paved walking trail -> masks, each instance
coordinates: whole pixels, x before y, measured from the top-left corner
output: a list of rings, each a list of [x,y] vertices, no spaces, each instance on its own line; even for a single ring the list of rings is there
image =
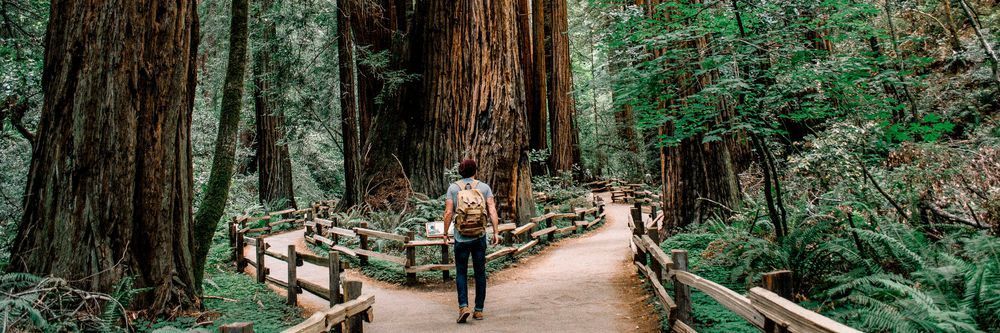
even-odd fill
[[[353,270],[346,271],[344,278],[363,281],[363,293],[375,294],[374,322],[365,324],[366,332],[653,332],[659,329],[658,317],[647,303],[648,295],[642,288],[631,261],[631,252],[628,247],[630,234],[627,224],[630,206],[619,204],[607,204],[605,225],[578,237],[558,241],[530,257],[521,259],[518,264],[489,276],[485,320],[477,321],[470,319],[468,324],[456,325],[457,305],[453,281],[414,287],[403,287],[372,280]],[[296,244],[300,252],[309,252],[303,241],[302,231],[295,231],[266,238],[272,249],[285,249],[290,244]],[[307,263],[297,269],[298,277],[324,286],[328,285],[327,269]],[[297,299],[308,314],[328,307],[328,302],[308,292],[303,292]],[[282,281],[287,280],[285,262],[266,256],[271,276]],[[248,258],[253,258],[255,249],[249,246],[245,250]],[[470,275],[470,301],[475,297]]]

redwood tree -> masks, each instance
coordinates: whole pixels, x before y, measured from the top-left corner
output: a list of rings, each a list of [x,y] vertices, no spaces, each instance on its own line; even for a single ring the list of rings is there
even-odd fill
[[[355,75],[354,64],[354,42],[351,29],[352,0],[337,0],[337,45],[338,53],[341,129],[343,138],[344,170],[345,192],[341,203],[347,208],[360,202],[359,179],[360,163],[357,115],[357,98],[354,79]]]
[[[230,29],[229,51],[227,69],[223,91],[223,97],[211,171],[195,220],[195,246],[194,259],[196,284],[200,286],[204,270],[205,261],[219,222],[223,215],[227,201],[233,173],[243,95],[245,75],[247,67],[248,11],[248,0],[233,0],[231,8],[232,15]]]
[[[550,24],[550,72],[548,77],[549,99],[549,121],[551,140],[551,147],[550,164],[555,171],[564,171],[571,170],[573,165],[579,163],[578,131],[575,122],[575,105],[572,96],[573,87],[568,33],[567,0],[546,0],[548,17]]]
[[[264,20],[263,18],[273,5],[272,0],[262,2],[257,21],[262,23],[260,40],[263,44],[254,55],[253,73],[254,81],[254,105],[256,126],[255,145],[255,158],[257,163],[259,198],[262,204],[273,209],[289,207],[296,207],[292,181],[292,171],[288,147],[285,142],[285,118],[283,110],[279,76],[284,74],[283,66],[273,57],[279,50],[276,38],[276,28],[274,20]]]
[[[62,277],[77,287],[111,293],[124,278],[132,278],[138,293],[129,306],[156,314],[195,309],[198,305],[192,261],[192,209],[193,183],[190,136],[192,110],[196,81],[195,65],[198,40],[197,1],[136,0],[127,7],[115,2],[81,3],[61,0],[53,1],[47,33],[43,77],[44,101],[27,183],[24,206],[25,211],[13,243],[10,270]]]
[[[470,157],[479,160],[480,178],[492,185],[498,199],[514,212],[506,212],[524,222],[533,212],[529,168],[527,156],[528,130],[524,88],[518,47],[517,8],[503,3],[468,0],[429,0],[418,3],[417,18],[422,26],[419,48],[422,52],[423,76],[422,111],[416,120],[414,137],[410,151],[411,176],[415,189],[428,193],[443,193],[450,180],[445,178],[443,170],[453,167],[461,158]]]

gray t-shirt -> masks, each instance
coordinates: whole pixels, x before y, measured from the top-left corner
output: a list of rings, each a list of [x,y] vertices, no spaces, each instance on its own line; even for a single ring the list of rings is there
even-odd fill
[[[452,200],[453,204],[452,211],[457,211],[458,204],[457,201],[457,196],[461,189],[454,181],[449,187],[446,196],[447,199]],[[486,183],[479,181],[476,187],[483,195],[486,200],[494,196],[490,187]],[[458,233],[453,233],[456,242],[467,242],[480,239],[478,238],[472,238],[464,236]],[[461,180],[463,184],[473,182],[477,180],[470,178],[465,178]]]

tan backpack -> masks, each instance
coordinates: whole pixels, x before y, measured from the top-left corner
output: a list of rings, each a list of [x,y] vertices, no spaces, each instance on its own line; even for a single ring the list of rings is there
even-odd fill
[[[486,219],[486,201],[484,196],[477,188],[479,181],[475,180],[470,183],[456,182],[460,189],[457,195],[457,205],[455,225],[456,232],[467,237],[479,237],[485,233]]]

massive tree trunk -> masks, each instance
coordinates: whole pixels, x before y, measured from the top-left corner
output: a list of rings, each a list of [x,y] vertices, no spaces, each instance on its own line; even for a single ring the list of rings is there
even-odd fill
[[[219,222],[223,215],[227,201],[233,173],[236,147],[238,143],[239,125],[243,95],[245,74],[247,67],[248,9],[248,0],[233,0],[231,9],[232,13],[230,30],[229,55],[223,92],[223,96],[212,166],[208,182],[195,219],[195,249],[194,253],[195,279],[197,285],[200,290],[206,258]]]
[[[534,80],[534,106],[528,104],[530,133],[530,150],[546,150],[548,146],[548,123],[547,58],[545,11],[544,0],[531,0],[532,70],[533,74],[529,77],[525,77],[525,80]],[[547,166],[543,163],[532,164],[532,174],[541,175],[546,173]]]
[[[277,54],[276,28],[273,19],[263,23],[265,14],[272,6],[270,1],[263,1],[257,22],[262,24],[260,41],[263,45],[255,52],[253,68],[254,80],[254,103],[256,126],[256,136],[255,147],[257,164],[259,197],[261,203],[272,210],[296,206],[293,189],[291,163],[288,148],[285,142],[285,118],[283,110],[279,76],[283,74],[283,66],[278,66],[272,55]]]
[[[367,50],[356,55],[358,110],[361,132],[360,138],[363,175],[360,176],[360,192],[367,204],[377,208],[395,207],[400,209],[412,192],[403,159],[406,155],[405,149],[409,135],[409,115],[416,106],[415,98],[405,99],[413,88],[411,84],[400,86],[387,82],[387,76],[419,73],[419,65],[410,59],[410,48],[413,41],[409,32],[412,28],[406,14],[412,4],[404,0],[348,0],[345,5],[351,16],[355,44]],[[388,54],[389,62],[378,69],[366,64],[365,58],[376,53]]]
[[[445,178],[443,170],[452,167],[464,157],[475,158],[479,163],[479,177],[492,186],[500,204],[510,210],[504,214],[525,221],[533,214],[528,163],[525,153],[528,148],[528,129],[523,82],[517,45],[516,7],[503,3],[468,0],[429,0],[418,5],[418,20],[424,24],[422,39],[423,61],[423,113],[418,119],[410,159],[413,168],[412,177],[415,189],[428,193],[443,193],[451,179]]]
[[[345,192],[341,202],[343,207],[351,207],[361,202],[359,193],[360,181],[359,175],[360,169],[359,140],[357,117],[358,113],[357,106],[357,96],[355,92],[355,71],[354,42],[351,27],[351,21],[354,7],[348,5],[351,0],[337,0],[337,44],[338,54],[341,127],[343,142]]]
[[[575,124],[575,106],[572,94],[573,87],[568,33],[567,0],[546,0],[550,25],[551,66],[548,80],[551,91],[549,95],[549,103],[551,107],[549,121],[552,145],[550,160],[550,164],[555,171],[570,171],[574,165],[579,163],[577,128]]]
[[[45,94],[38,135],[29,173],[24,205],[25,211],[12,247],[11,270],[64,278],[76,287],[111,293],[124,278],[134,278],[134,286],[139,292],[129,306],[156,314],[195,309],[198,305],[192,263],[192,209],[193,183],[190,137],[191,116],[195,90],[198,25],[196,1],[137,0],[126,7],[112,1],[81,5],[73,1],[53,1],[46,39],[46,51],[42,81]]]
[[[743,163],[734,159],[734,155],[742,158],[746,153],[745,143],[740,142],[730,134],[721,140],[703,143],[703,135],[694,135],[673,146],[664,148],[661,152],[661,179],[663,183],[664,223],[668,230],[674,231],[691,223],[699,221],[708,215],[708,210],[718,210],[720,205],[727,207],[720,210],[723,216],[741,199],[737,173]],[[675,110],[670,112],[682,112],[675,109],[684,109],[686,103],[685,98],[694,95],[717,79],[718,73],[700,66],[706,56],[710,56],[713,51],[709,47],[709,36],[705,35],[679,46],[689,50],[689,59],[680,60],[695,64],[685,72],[678,75],[675,81],[686,89],[681,89],[676,100],[668,101],[664,106]],[[733,109],[724,96],[719,96],[718,103],[719,116],[714,120],[720,124],[725,124],[733,115]],[[660,134],[671,134],[675,126],[669,122],[660,129]],[[652,1],[647,10],[655,8],[659,1]]]

